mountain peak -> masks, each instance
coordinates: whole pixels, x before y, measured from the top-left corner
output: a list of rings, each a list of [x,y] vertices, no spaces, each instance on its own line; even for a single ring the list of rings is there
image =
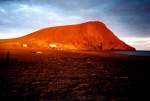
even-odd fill
[[[95,24],[106,25],[102,22],[98,21],[94,20],[96,21],[88,21],[84,23],[81,24]]]

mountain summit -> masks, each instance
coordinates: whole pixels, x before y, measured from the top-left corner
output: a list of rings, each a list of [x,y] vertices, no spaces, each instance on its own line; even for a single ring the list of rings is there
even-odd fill
[[[43,29],[40,30],[27,35],[22,37],[12,39],[0,40],[0,47],[3,48],[34,48],[32,49],[39,48],[45,49],[49,48],[62,49],[60,50],[67,49],[88,50],[134,50],[136,49],[128,45],[122,41],[117,37],[108,29],[104,23],[97,21],[90,21],[84,23],[72,25],[62,26],[51,27]]]

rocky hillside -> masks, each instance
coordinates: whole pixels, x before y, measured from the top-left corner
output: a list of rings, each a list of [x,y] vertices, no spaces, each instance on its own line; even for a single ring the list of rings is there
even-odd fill
[[[32,49],[39,48],[45,49],[49,48],[53,48],[62,50],[64,49],[68,49],[87,50],[134,50],[136,49],[128,45],[122,41],[117,37],[108,29],[104,23],[97,21],[90,21],[83,23],[74,25],[60,26],[45,28],[22,37],[16,38],[14,39],[0,40],[0,48],[16,48],[14,49],[21,48],[34,48]]]

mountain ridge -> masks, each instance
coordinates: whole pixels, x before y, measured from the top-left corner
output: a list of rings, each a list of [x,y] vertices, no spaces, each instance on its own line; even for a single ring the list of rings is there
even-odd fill
[[[120,40],[117,36],[110,31],[105,24],[99,21],[89,21],[79,24],[69,25],[61,26],[49,27],[36,31],[24,36],[17,38],[10,39],[6,39],[0,40],[0,47],[11,47],[11,48],[15,47],[20,48],[24,48],[26,47],[23,47],[23,44],[26,44],[27,46],[26,48],[50,48],[63,49],[69,49],[88,50],[134,50],[136,49],[128,45],[124,42]],[[50,47],[50,44],[55,44],[56,47]]]

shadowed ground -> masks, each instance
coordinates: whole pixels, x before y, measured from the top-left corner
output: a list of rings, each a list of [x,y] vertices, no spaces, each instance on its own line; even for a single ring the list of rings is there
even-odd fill
[[[135,91],[137,88],[142,90],[141,86],[144,81],[144,71],[146,67],[144,65],[149,65],[149,57],[137,57],[122,55],[113,54],[110,52],[87,52],[83,51],[79,52],[72,51],[68,52],[66,51],[46,50],[39,52],[28,50],[0,50],[0,96],[5,100],[11,98],[15,100],[26,101],[129,101],[129,93],[130,91],[135,93]]]

